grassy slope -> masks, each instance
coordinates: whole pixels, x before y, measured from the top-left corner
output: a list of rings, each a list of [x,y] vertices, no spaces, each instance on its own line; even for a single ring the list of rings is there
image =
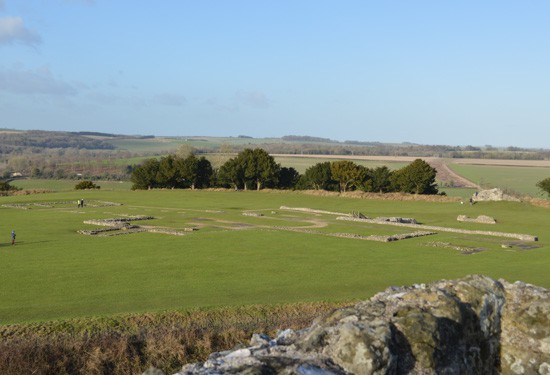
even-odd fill
[[[168,191],[87,191],[0,198],[0,203],[32,201],[94,199],[122,202],[125,206],[96,208],[90,207],[79,211],[72,207],[64,208],[23,210],[0,207],[0,267],[1,323],[188,308],[192,307],[330,300],[349,300],[366,298],[388,286],[457,277],[473,273],[482,273],[511,280],[519,279],[550,288],[549,262],[548,211],[524,204],[512,203],[484,203],[472,207],[449,203],[379,201],[310,196],[297,193]],[[262,229],[227,231],[211,228],[180,237],[148,233],[114,237],[87,237],[76,234],[85,219],[112,217],[121,214],[145,214],[160,217],[153,225],[186,226],[198,217],[249,222],[264,220],[269,224],[284,225],[285,221],[278,221],[285,213],[278,211],[280,205],[318,208],[343,212],[358,210],[370,216],[391,215],[414,217],[427,224],[538,234],[542,248],[530,251],[516,252],[500,249],[500,240],[493,238],[472,238],[464,235],[446,234],[391,243],[380,243]],[[445,241],[463,245],[480,245],[490,250],[466,257],[452,250],[423,246],[427,241]],[[499,225],[490,228],[456,222],[456,216],[462,212],[474,216],[485,214],[497,217]],[[277,210],[278,218],[244,218],[240,212],[247,209]],[[11,228],[18,232],[18,244],[13,247],[8,244]],[[224,210],[220,215],[188,210]],[[343,231],[329,216],[322,218],[334,224],[334,232]],[[369,228],[356,228],[354,232],[369,234]],[[386,234],[402,232],[388,227]]]
[[[519,193],[534,196],[542,196],[540,190],[536,187],[536,183],[541,180],[550,176],[550,168],[536,167],[495,166],[470,165],[448,164],[452,170],[470,180],[482,185],[490,185],[488,186],[510,189]]]

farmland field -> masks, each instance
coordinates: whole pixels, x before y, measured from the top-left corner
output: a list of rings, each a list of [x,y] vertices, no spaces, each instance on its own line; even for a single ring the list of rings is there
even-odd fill
[[[134,152],[156,152],[160,153],[167,152],[172,152],[182,145],[206,149],[214,149],[223,145],[248,146],[252,148],[262,144],[275,142],[279,139],[262,138],[218,137],[157,137],[152,139],[140,139],[134,138],[112,139],[106,140],[120,149],[127,150]]]
[[[476,165],[454,164],[447,165],[455,172],[468,179],[482,186],[489,187],[497,187],[503,189],[507,189],[522,194],[534,196],[546,196],[546,194],[542,195],[540,189],[536,188],[536,183],[541,180],[550,176],[550,167],[534,167],[518,166],[496,165]]]
[[[550,287],[550,275],[547,270],[550,259],[548,210],[523,203],[479,203],[473,206],[461,205],[456,201],[437,202],[377,200],[318,196],[295,192],[254,192],[166,190],[140,191],[75,191],[0,198],[0,266],[1,324],[78,317],[173,310],[199,307],[320,301],[348,301],[366,298],[388,286],[423,282],[478,273]],[[433,235],[386,243],[360,239],[372,235],[388,235],[410,233],[416,229],[369,223],[336,220],[336,215],[293,211],[280,209],[282,205],[346,213],[358,211],[370,217],[383,216],[411,217],[424,224],[473,230],[525,233],[539,236],[539,241],[533,243],[493,236],[439,232]],[[154,217],[134,223],[148,228],[181,231],[182,236],[163,233],[118,231],[116,236],[88,236],[76,232],[105,228],[83,222],[87,220],[144,216]],[[458,214],[494,216],[499,224],[491,226],[455,221]],[[452,246],[483,251],[467,255],[448,246]],[[9,243],[11,228],[17,231],[17,244],[12,247]],[[88,206],[78,209],[73,203],[83,197]],[[447,243],[447,247],[434,247],[433,243]],[[182,232],[186,228],[195,228],[193,232]]]
[[[306,169],[320,162],[334,162],[332,161],[343,160],[337,156],[326,158],[293,156],[287,155],[289,156],[275,156],[275,161],[285,167],[293,167],[300,173],[304,173]],[[408,163],[398,161],[384,160],[369,160],[359,158],[355,159],[348,159],[355,163],[370,168],[374,168],[383,166],[387,166],[391,170],[399,169],[407,165]]]

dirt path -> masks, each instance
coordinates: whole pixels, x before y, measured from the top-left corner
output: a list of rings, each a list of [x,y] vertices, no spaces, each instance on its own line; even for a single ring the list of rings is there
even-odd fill
[[[426,160],[431,166],[437,170],[437,174],[436,179],[441,182],[451,186],[458,187],[473,188],[480,189],[480,186],[458,174],[449,168],[444,159],[438,158],[427,158]]]

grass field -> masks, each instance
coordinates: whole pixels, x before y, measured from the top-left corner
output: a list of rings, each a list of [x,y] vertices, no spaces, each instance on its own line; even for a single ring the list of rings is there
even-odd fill
[[[530,195],[536,197],[543,197],[547,194],[542,194],[540,190],[536,187],[536,183],[550,176],[550,168],[546,167],[531,167],[509,166],[485,165],[474,165],[448,164],[453,171],[482,186],[499,187],[497,188],[508,189],[521,194]]]
[[[138,312],[184,309],[197,307],[318,301],[340,301],[364,299],[388,286],[415,283],[479,273],[550,287],[548,210],[520,203],[481,203],[471,206],[456,203],[384,201],[312,196],[301,193],[266,192],[148,191],[113,191],[68,192],[0,198],[0,297],[0,320],[1,324]],[[334,215],[279,211],[281,205],[312,208],[341,212],[360,211],[369,216],[392,216],[413,217],[424,224],[539,235],[538,249],[501,248],[501,244],[511,242],[502,238],[448,233],[388,243],[326,236],[333,233],[374,234],[394,234],[414,231],[405,228],[336,221]],[[156,218],[140,224],[174,228],[195,227],[197,231],[178,236],[155,233],[140,233],[108,237],[78,235],[77,230],[96,228],[83,220],[121,217],[125,215],[150,215]],[[478,215],[483,214],[497,218],[499,224],[491,227],[455,222],[458,214]],[[485,251],[472,255],[463,255],[458,251],[428,246],[434,240],[462,246],[482,247]],[[79,210],[72,203],[82,197],[91,205]],[[92,206],[95,201],[118,202],[120,206]],[[11,228],[18,234],[16,247],[9,245]],[[260,217],[242,216],[246,210],[264,214]],[[295,232],[290,229],[307,227],[309,231]]]
[[[55,191],[68,191],[73,190],[78,181],[74,180],[63,180],[41,179],[22,179],[11,182],[11,185],[23,189],[30,190],[35,189]],[[105,190],[130,190],[132,183],[128,181],[94,181],[95,184],[100,186],[100,189]]]

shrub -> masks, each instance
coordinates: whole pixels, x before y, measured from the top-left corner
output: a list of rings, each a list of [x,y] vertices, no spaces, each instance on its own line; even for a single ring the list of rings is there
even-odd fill
[[[550,177],[539,181],[536,185],[537,187],[548,194],[550,197]]]
[[[88,180],[84,180],[75,185],[75,189],[77,190],[94,189],[100,189],[100,186],[94,184],[92,181]]]

